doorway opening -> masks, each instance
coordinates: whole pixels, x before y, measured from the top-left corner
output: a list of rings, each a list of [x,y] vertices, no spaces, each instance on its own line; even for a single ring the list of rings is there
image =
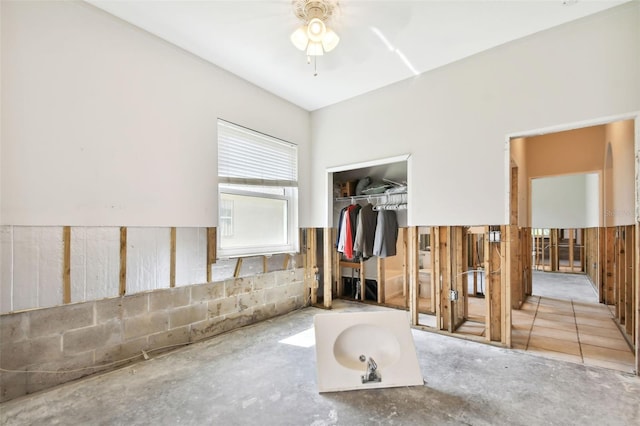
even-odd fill
[[[613,122],[510,139],[509,148],[511,165],[509,223],[524,233],[518,244],[530,248],[529,270],[525,267],[519,268],[517,274],[523,280],[511,289],[513,294],[522,294],[521,301],[512,301],[512,347],[534,353],[575,362],[606,367],[628,372],[637,372],[637,328],[632,307],[637,305],[637,257],[634,246],[637,219],[633,213],[636,201],[635,126],[634,118]],[[520,255],[528,256],[524,249]]]

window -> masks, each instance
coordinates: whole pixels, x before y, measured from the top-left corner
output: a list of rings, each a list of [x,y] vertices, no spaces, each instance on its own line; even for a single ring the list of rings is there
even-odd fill
[[[219,186],[218,253],[220,257],[230,257],[294,252],[298,251],[297,214],[297,145],[218,119],[218,170]]]

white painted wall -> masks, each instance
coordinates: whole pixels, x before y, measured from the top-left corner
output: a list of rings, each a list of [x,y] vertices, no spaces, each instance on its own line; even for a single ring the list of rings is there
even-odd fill
[[[308,112],[86,3],[53,1],[2,2],[1,7],[1,122],[0,223],[9,225],[134,226],[162,226],[209,227],[217,224],[217,138],[216,119],[220,117],[300,145],[300,224],[308,227],[309,203],[310,116]]]
[[[585,195],[586,217],[586,222],[591,226],[602,226],[600,210],[601,208],[600,197],[601,199],[600,175],[596,173],[585,174]]]
[[[585,228],[598,226],[599,208],[598,198],[599,191],[597,185],[597,174],[580,174],[574,175],[532,179],[531,184],[532,198],[532,228]],[[596,175],[596,188],[593,187],[593,175]],[[588,194],[590,190],[594,191]]]
[[[634,120],[626,120],[609,124],[606,127],[606,141],[611,144],[613,169],[612,172],[612,204],[604,213],[608,226],[618,226],[631,225],[635,223],[635,201],[634,197],[635,193],[635,157],[636,155],[634,143]]]
[[[507,224],[505,213],[505,176],[504,137],[520,132],[640,110],[640,2],[631,2],[620,7],[509,43],[435,70],[312,113],[313,194],[328,194],[326,168],[410,153],[413,164],[409,171],[410,225]],[[329,225],[328,197],[316,196],[312,201],[310,225],[320,227]]]

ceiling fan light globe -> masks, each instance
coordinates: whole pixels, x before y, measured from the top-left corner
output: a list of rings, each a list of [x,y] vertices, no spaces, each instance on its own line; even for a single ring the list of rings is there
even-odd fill
[[[322,40],[322,45],[325,51],[328,52],[332,51],[338,44],[340,40],[340,39],[336,33],[332,30],[328,28]]]
[[[311,41],[316,42],[321,42],[326,32],[326,27],[323,21],[317,18],[312,18],[307,25],[307,36]]]
[[[292,33],[290,37],[291,41],[295,47],[300,50],[304,51],[307,47],[309,40],[307,36],[307,30],[306,26],[301,26]]]
[[[323,50],[322,43],[318,42],[310,41],[307,47],[307,48],[306,52],[308,56],[322,56],[324,52]]]

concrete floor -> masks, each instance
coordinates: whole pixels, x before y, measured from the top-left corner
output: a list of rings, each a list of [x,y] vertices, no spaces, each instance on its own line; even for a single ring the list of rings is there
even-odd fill
[[[314,315],[325,312],[314,307],[302,310],[143,361],[110,373],[82,380],[4,403],[0,407],[0,424],[7,425],[45,424],[83,425],[205,425],[442,425],[446,424],[477,425],[603,425],[636,425],[640,419],[640,379],[629,374],[534,356],[524,353],[418,330],[412,331],[425,382],[424,386],[367,390],[319,394],[316,387],[315,348],[283,344],[281,340],[311,328]],[[336,300],[333,311],[380,310],[386,308]]]
[[[596,291],[585,274],[574,274],[536,271],[532,271],[532,294],[535,296],[541,296],[554,299],[572,300],[572,301],[598,304],[598,299]]]

